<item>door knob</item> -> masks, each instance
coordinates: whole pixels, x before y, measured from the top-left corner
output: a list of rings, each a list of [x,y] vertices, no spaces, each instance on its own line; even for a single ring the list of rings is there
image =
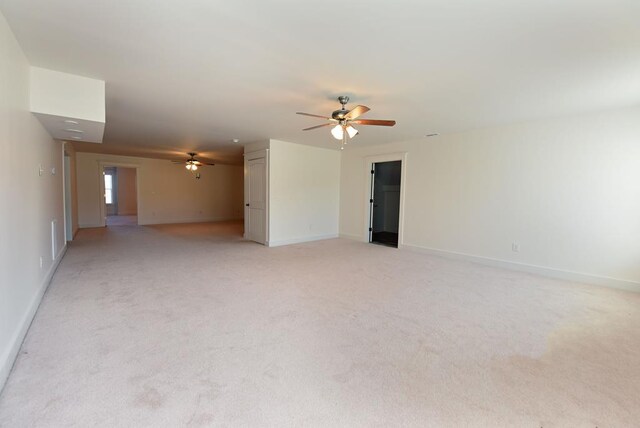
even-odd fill
[[[248,207],[251,205],[248,203],[244,204]]]

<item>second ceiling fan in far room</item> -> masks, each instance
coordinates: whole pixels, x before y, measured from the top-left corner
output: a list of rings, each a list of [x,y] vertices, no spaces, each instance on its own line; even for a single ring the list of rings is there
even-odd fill
[[[338,100],[342,106],[341,109],[334,111],[330,116],[325,116],[301,112],[296,112],[296,114],[324,119],[329,122],[303,129],[305,131],[316,129],[328,126],[333,126],[331,133],[334,138],[341,141],[341,149],[344,149],[344,146],[347,142],[347,138],[353,138],[359,133],[352,125],[394,126],[397,122],[393,120],[359,119],[359,117],[370,110],[368,106],[359,105],[349,111],[344,107],[349,101],[349,96],[339,96]]]
[[[173,160],[172,163],[177,164],[184,164],[187,169],[191,171],[195,171],[201,166],[213,166],[216,164],[202,161],[196,159],[197,153],[193,152],[186,153],[190,157],[186,160]]]

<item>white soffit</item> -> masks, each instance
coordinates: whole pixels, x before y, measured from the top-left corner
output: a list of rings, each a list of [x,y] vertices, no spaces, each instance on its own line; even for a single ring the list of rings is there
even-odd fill
[[[105,82],[100,80],[88,78],[36,67],[31,67],[30,106],[32,112],[55,139],[101,143],[103,139],[106,115],[105,110]]]

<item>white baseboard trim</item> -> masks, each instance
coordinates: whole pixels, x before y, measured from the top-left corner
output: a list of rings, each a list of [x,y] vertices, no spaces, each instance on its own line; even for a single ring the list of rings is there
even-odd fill
[[[524,272],[574,282],[584,283],[603,286],[637,292],[640,292],[640,283],[632,281],[607,277],[598,276],[584,273],[569,271],[546,267],[491,258],[431,248],[409,245],[401,245],[400,248],[408,250],[451,259],[467,261],[499,268]]]
[[[84,224],[79,224],[79,229],[86,228],[92,228],[105,227],[101,224],[97,223],[88,223]]]
[[[233,217],[231,218],[198,218],[176,219],[165,219],[155,220],[151,222],[143,221],[138,218],[138,225],[152,225],[175,224],[200,223],[218,222],[229,221],[240,221],[244,218]],[[104,225],[97,223],[86,223],[78,225],[80,229],[85,228],[93,228],[104,227]]]
[[[11,338],[9,345],[0,357],[0,393],[2,391],[17,357],[25,337],[34,318],[38,308],[54,274],[66,252],[67,248],[67,244],[65,243],[40,284],[39,288],[29,305],[18,327]]]
[[[155,225],[178,224],[201,223],[223,222],[230,221],[240,221],[244,218],[230,217],[232,218],[198,218],[176,219],[166,219],[156,220],[152,222],[142,222],[138,218],[138,225],[144,225],[148,226]]]
[[[339,236],[341,238],[359,241],[363,241],[362,237],[363,236],[350,234],[340,233]]]
[[[274,247],[295,244],[314,241],[338,238],[339,234],[331,234],[329,235],[321,235],[284,240],[270,241],[267,244],[268,247]]]

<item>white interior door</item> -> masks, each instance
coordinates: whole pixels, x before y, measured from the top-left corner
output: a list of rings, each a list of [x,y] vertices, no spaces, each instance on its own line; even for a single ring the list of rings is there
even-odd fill
[[[247,238],[264,245],[266,244],[266,162],[264,157],[249,160],[247,164],[248,170],[248,181],[249,181],[247,202],[246,202],[248,222],[248,229]]]

